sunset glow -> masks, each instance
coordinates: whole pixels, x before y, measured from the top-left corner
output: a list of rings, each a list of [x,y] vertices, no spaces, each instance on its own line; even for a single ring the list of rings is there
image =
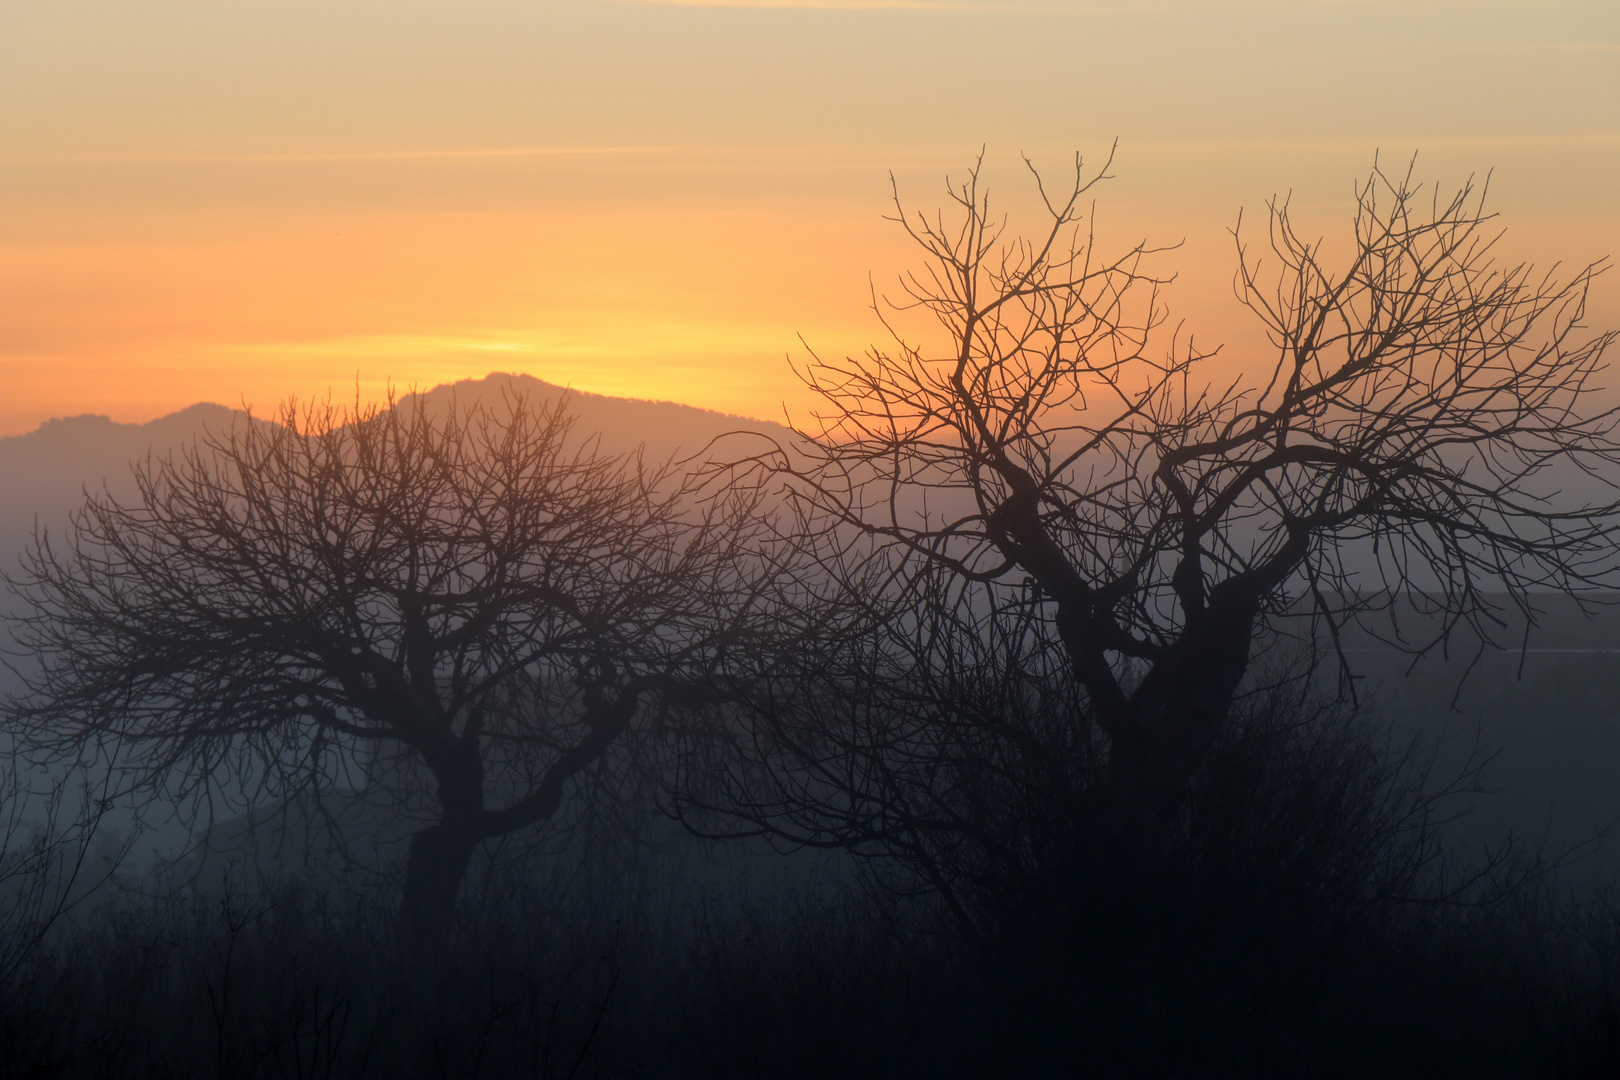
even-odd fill
[[[883,217],[891,169],[910,207],[938,207],[946,172],[960,173],[984,143],[993,192],[1025,222],[1031,193],[1017,154],[1060,176],[1077,150],[1099,163],[1117,136],[1120,153],[1097,210],[1103,246],[1186,241],[1162,266],[1181,275],[1167,299],[1198,335],[1244,349],[1244,325],[1230,302],[1231,224],[1291,188],[1300,216],[1332,234],[1376,151],[1448,186],[1495,168],[1493,192],[1515,256],[1579,265],[1620,249],[1620,16],[1611,2],[1453,4],[777,2],[476,2],[36,3],[0,4],[0,435],[27,432],[49,417],[91,412],[144,421],[204,399],[266,411],[289,395],[350,397],[511,369],[598,393],[673,400],[763,418],[809,407],[789,365],[805,348],[848,353],[876,337],[867,275],[881,291],[916,260]],[[1595,326],[1620,323],[1620,289],[1606,279],[1591,314]]]

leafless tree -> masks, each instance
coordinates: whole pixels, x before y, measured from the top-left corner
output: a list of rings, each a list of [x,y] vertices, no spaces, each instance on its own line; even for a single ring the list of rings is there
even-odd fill
[[[178,457],[137,465],[138,495],[128,502],[91,494],[61,539],[39,534],[10,587],[22,603],[12,631],[33,665],[8,713],[35,754],[54,759],[120,754],[139,792],[194,809],[261,804],[306,791],[322,802],[379,797],[406,815],[421,792],[435,820],[411,838],[400,924],[403,944],[442,947],[461,881],[478,846],[551,818],[569,786],[672,711],[702,702],[707,673],[764,608],[746,506],[722,499],[698,506],[686,498],[676,469],[600,454],[594,441],[572,438],[563,402],[432,410],[420,400],[374,410],[284,409],[277,423],[250,422],[205,438]]]
[[[799,544],[819,552],[851,609],[865,607],[872,635],[845,634],[847,677],[894,690],[938,667],[927,626],[955,617],[973,652],[1002,635],[1005,660],[1056,648],[1068,699],[1051,712],[1104,763],[1106,816],[1127,832],[1171,816],[1228,717],[1260,642],[1284,633],[1331,644],[1352,620],[1415,654],[1445,648],[1463,628],[1487,644],[1504,637],[1504,605],[1532,626],[1538,592],[1588,597],[1614,582],[1620,451],[1613,409],[1598,404],[1596,379],[1615,336],[1582,327],[1588,289],[1605,264],[1591,264],[1565,279],[1501,262],[1481,183],[1442,196],[1376,165],[1357,189],[1350,242],[1338,248],[1299,233],[1286,200],[1271,200],[1263,243],[1236,227],[1236,296],[1263,324],[1271,350],[1233,367],[1168,326],[1155,250],[1142,244],[1113,259],[1096,251],[1086,200],[1107,171],[1086,175],[1077,156],[1072,184],[1055,197],[1031,166],[1047,218],[1039,235],[1017,237],[992,210],[977,164],[950,192],[951,216],[908,214],[896,194],[894,220],[921,249],[925,268],[904,278],[899,299],[873,302],[893,340],[853,359],[811,358],[802,375],[827,409],[795,446],[767,448],[730,472],[783,491],[797,512]],[[806,787],[750,801],[754,821],[815,802],[822,824],[861,820],[840,834],[875,839],[916,826],[951,829],[949,818],[900,821],[852,812],[873,777],[810,775]],[[929,734],[925,707],[913,731],[840,729],[872,751],[867,768],[892,769],[889,750]],[[990,694],[998,670],[1016,682],[1033,676],[994,661],[958,689]],[[1586,501],[1560,492],[1574,477],[1602,492]],[[917,337],[907,329],[920,314],[936,328]],[[1009,717],[1005,702],[983,715]]]

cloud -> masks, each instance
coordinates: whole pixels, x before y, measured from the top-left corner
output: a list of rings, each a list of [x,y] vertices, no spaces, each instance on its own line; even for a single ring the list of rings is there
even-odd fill
[[[1257,152],[1326,153],[1375,149],[1382,143],[1389,154],[1391,145],[1409,144],[1420,152],[1446,150],[1620,148],[1620,132],[1577,132],[1555,133],[1452,135],[1427,136],[1419,132],[1398,137],[1361,135],[1332,138],[1314,138],[1147,140],[1121,147],[1133,154],[1236,153]]]
[[[0,155],[0,162],[14,164],[281,164],[500,159],[511,158],[576,158],[619,157],[667,152],[672,148],[648,146],[531,146],[522,147],[408,149],[372,151],[303,151],[248,153],[55,155]]]
[[[1620,43],[1567,41],[1499,41],[1495,42],[1446,42],[1426,45],[1418,42],[1406,43],[1411,47],[1440,51],[1508,53],[1579,53],[1620,54]]]
[[[597,0],[601,2],[639,3],[666,6],[751,9],[876,11],[889,10],[1014,13],[1056,16],[1102,17],[1214,15],[1219,16],[1314,9],[1337,9],[1366,4],[1368,0]],[[1396,7],[1394,0],[1384,0],[1381,6]]]
[[[966,11],[986,11],[1000,8],[981,3],[959,2],[952,0],[627,0],[625,1],[669,6],[746,8],[757,9],[863,10]]]

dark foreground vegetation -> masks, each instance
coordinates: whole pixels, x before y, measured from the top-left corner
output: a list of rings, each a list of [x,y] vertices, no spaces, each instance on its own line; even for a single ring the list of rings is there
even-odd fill
[[[1018,911],[994,937],[969,941],[928,897],[907,900],[823,861],[813,874],[739,891],[737,857],[696,849],[671,863],[679,839],[560,847],[471,889],[447,959],[429,974],[394,948],[395,887],[384,881],[337,876],[264,888],[250,880],[153,901],[126,896],[63,927],[8,974],[0,1017],[0,1075],[8,1077],[1257,1077],[1598,1077],[1620,1070],[1620,919],[1606,892],[1563,895],[1528,857],[1448,860],[1430,824],[1458,795],[1436,802],[1426,764],[1363,718],[1319,715],[1311,726],[1261,708],[1210,756],[1169,842],[1149,858],[1123,855],[1080,878],[1021,883],[1030,895],[997,898]]]
[[[955,218],[895,213],[927,261],[881,314],[893,340],[858,359],[812,359],[802,374],[828,405],[819,430],[726,438],[683,462],[611,455],[554,400],[284,410],[135,466],[133,498],[92,492],[59,536],[41,529],[13,575],[7,738],[80,824],[7,849],[2,1060],[12,1076],[850,1077],[1589,1076],[1620,1067],[1620,926],[1604,889],[1565,893],[1558,857],[1510,842],[1467,846],[1444,826],[1480,786],[1482,766],[1391,735],[1359,702],[1356,640],[1414,661],[1530,645],[1552,599],[1584,610],[1620,586],[1620,414],[1594,398],[1614,335],[1582,325],[1595,264],[1565,280],[1497,262],[1481,190],[1440,198],[1376,167],[1357,191],[1351,243],[1334,259],[1272,202],[1262,251],[1237,230],[1237,298],[1257,317],[1271,348],[1237,376],[1167,323],[1153,248],[1097,254],[1082,214],[1095,183],[1078,162],[1066,194],[1036,183],[1045,226],[1023,239],[992,211],[977,169],[949,192]],[[147,883],[92,853],[103,821],[129,810],[178,822],[201,848]],[[217,872],[227,835],[242,869]]]

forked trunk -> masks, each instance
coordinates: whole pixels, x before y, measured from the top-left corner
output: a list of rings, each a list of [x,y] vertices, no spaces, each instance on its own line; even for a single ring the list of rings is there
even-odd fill
[[[1160,661],[1136,689],[1128,702],[1132,717],[1129,739],[1116,739],[1110,751],[1109,780],[1116,812],[1132,831],[1161,826],[1173,815],[1191,789],[1192,778],[1225,724],[1249,664],[1253,618],[1252,609],[1240,608],[1183,641],[1176,653]]]

